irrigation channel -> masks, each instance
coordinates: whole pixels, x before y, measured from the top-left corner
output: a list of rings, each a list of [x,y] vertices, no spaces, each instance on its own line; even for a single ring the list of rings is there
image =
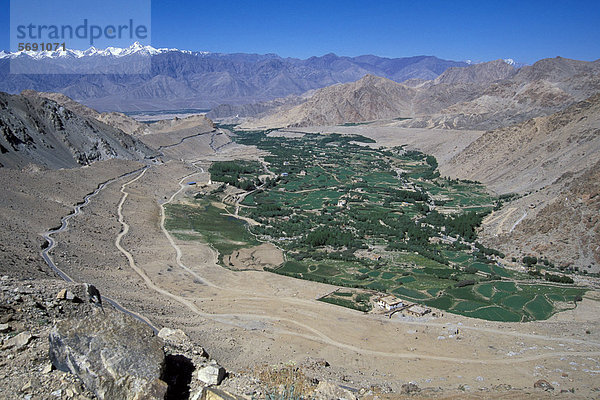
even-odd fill
[[[130,176],[148,168],[146,166],[125,174],[124,174],[101,183],[93,192],[85,196],[82,202],[76,204],[72,212],[62,218],[60,227],[52,229],[42,234],[46,242],[40,254],[49,267],[59,275],[64,281],[75,283],[75,280],[59,268],[55,263],[49,253],[55,248],[56,242],[52,237],[52,235],[65,231],[68,227],[70,219],[80,214],[82,208],[89,204],[89,201],[97,195],[109,184],[125,177]],[[135,318],[136,319],[148,325],[156,334],[159,330],[146,318],[127,309],[122,306],[116,301],[103,295],[102,299],[111,304],[116,309]]]

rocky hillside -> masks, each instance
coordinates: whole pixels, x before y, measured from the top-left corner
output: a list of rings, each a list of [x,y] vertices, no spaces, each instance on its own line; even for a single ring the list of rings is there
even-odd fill
[[[156,156],[155,152],[135,138],[114,127],[108,125],[100,121],[96,112],[62,98],[68,105],[64,106],[57,102],[32,91],[26,91],[19,95],[0,94],[0,166],[12,168],[21,168],[29,164],[35,164],[51,169],[76,167],[97,161],[115,158],[141,161]]]
[[[431,85],[446,84],[487,84],[492,82],[509,78],[517,73],[517,69],[502,60],[496,60],[490,62],[472,65],[467,68],[449,68],[433,81],[429,81]]]
[[[317,91],[311,98],[304,103],[291,109],[282,111],[270,116],[265,117],[256,122],[256,126],[279,126],[337,125],[345,122],[364,121],[387,118],[393,118],[411,113],[411,105],[410,100],[415,94],[413,89],[394,82],[390,80],[371,75],[367,75],[356,82],[331,86]]]
[[[501,209],[493,213],[484,223],[483,235],[490,244],[510,254],[546,256],[564,266],[571,266],[596,272],[600,271],[600,251],[598,247],[600,228],[600,191],[598,171],[600,166],[600,93],[584,101],[579,102],[562,111],[546,117],[539,117],[517,125],[487,132],[441,168],[443,174],[481,181],[498,193],[518,193],[521,197],[509,202]]]
[[[584,101],[579,102],[561,111],[546,117],[538,117],[519,124],[487,132],[461,152],[442,168],[442,174],[480,181],[499,193],[515,192],[520,193],[535,191],[553,183],[566,172],[578,172],[591,167],[600,159],[600,94],[596,94]]]
[[[276,111],[280,111],[287,110],[297,105],[304,103],[307,99],[311,97],[314,91],[309,91],[300,96],[293,95],[264,102],[253,103],[237,105],[227,104],[222,104],[210,110],[205,116],[215,121],[228,124],[236,124],[242,122],[245,118],[252,117],[259,117],[268,115]]]
[[[213,393],[222,395],[224,399],[239,399],[239,397],[215,388],[226,376],[226,370],[209,357],[202,347],[193,344],[181,329],[164,328],[160,329],[149,326],[128,313],[117,311],[95,286],[87,284],[70,283],[54,280],[35,280],[19,281],[3,275],[0,279],[0,347],[2,373],[0,377],[0,397],[6,399],[107,399],[139,400],[221,398],[209,396]]]
[[[426,81],[415,80],[402,84],[369,75],[354,83],[333,86],[316,91],[314,95],[304,103],[243,124],[246,128],[326,125],[363,122],[379,119],[411,118],[395,123],[399,126],[420,128],[479,129],[492,129],[522,122],[534,117],[548,115],[586,98],[600,90],[600,61],[587,62],[557,58],[540,61],[532,66],[517,69],[501,60],[459,68],[450,68],[434,80]]]
[[[422,90],[429,91],[437,87],[436,81],[466,82],[470,80],[479,83],[469,89],[464,87],[465,83],[453,83],[449,86],[453,89],[469,90],[469,95],[464,98],[437,110],[432,109],[430,115],[418,115],[412,120],[404,122],[401,126],[427,128],[471,129],[487,130],[522,122],[538,116],[548,115],[578,101],[582,101],[600,90],[600,61],[586,62],[557,57],[558,58],[541,60],[531,66],[526,66],[512,72],[504,71],[501,63],[495,63],[496,72],[487,71],[471,76],[471,66],[463,71],[449,70],[447,76],[441,76],[432,82],[421,86]],[[484,77],[491,79],[486,81]]]
[[[557,262],[563,267],[577,268],[581,271],[592,272],[600,272],[600,200],[600,161],[578,174],[566,173],[557,182],[561,187],[559,193],[546,203],[533,218],[526,218],[505,237],[494,238],[500,247],[507,244],[518,243],[523,252],[546,257]]]
[[[74,113],[84,117],[92,118],[97,120],[131,135],[142,135],[150,132],[147,126],[124,114],[116,112],[100,113],[93,109],[75,101],[69,97],[60,93],[44,92],[40,92],[36,95],[55,101]],[[29,90],[22,92],[34,96],[36,92]]]

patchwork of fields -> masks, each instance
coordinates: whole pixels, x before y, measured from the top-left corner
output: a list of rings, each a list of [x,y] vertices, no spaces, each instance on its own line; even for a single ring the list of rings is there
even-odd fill
[[[363,145],[370,139],[354,136],[306,134],[302,137],[274,137],[265,132],[243,132],[236,139],[239,143],[253,145],[270,153],[263,163],[246,163],[240,166],[215,163],[213,168],[225,182],[250,191],[240,204],[240,216],[253,219],[259,225],[248,227],[216,206],[224,198],[219,192],[199,197],[194,205],[172,205],[167,208],[167,227],[184,240],[202,240],[212,244],[222,257],[237,249],[271,241],[285,251],[287,261],[271,272],[298,278],[389,293],[405,299],[463,315],[490,320],[519,321],[546,319],[559,310],[570,307],[583,290],[575,287],[546,285],[526,274],[503,268],[503,255],[476,242],[476,229],[482,218],[495,206],[497,199],[488,194],[483,186],[475,182],[451,180],[438,176],[436,158],[402,148],[378,149]],[[345,299],[336,299],[343,306]]]

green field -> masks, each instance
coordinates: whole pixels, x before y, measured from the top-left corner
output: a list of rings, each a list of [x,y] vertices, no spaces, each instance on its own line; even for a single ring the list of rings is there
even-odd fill
[[[235,250],[260,244],[248,230],[245,222],[227,215],[223,215],[225,211],[214,206],[207,200],[196,200],[194,206],[179,204],[169,204],[165,206],[165,228],[173,232],[179,240],[201,240],[212,245],[219,253],[220,257],[231,254]]]
[[[251,227],[225,214],[210,202],[222,200],[219,193],[198,199],[196,205],[167,205],[167,227],[183,240],[205,240],[222,254],[263,242],[274,242],[286,253],[286,262],[270,271],[295,278],[317,281],[359,290],[371,290],[393,294],[401,298],[462,315],[490,320],[519,321],[546,319],[583,293],[583,289],[545,285],[527,275],[503,268],[500,264],[503,254],[478,244],[476,229],[485,215],[494,207],[497,201],[481,184],[442,178],[437,170],[437,161],[431,156],[399,147],[388,149],[359,145],[373,141],[360,136],[306,134],[300,138],[272,137],[261,131],[237,133],[236,142],[254,146],[268,153],[262,165],[250,162],[217,162],[210,168],[224,180],[252,193],[244,199],[240,214],[259,222]],[[352,308],[365,309],[356,301],[354,292],[341,291],[348,294],[331,295],[325,301]],[[258,177],[270,173],[270,180],[261,182]]]

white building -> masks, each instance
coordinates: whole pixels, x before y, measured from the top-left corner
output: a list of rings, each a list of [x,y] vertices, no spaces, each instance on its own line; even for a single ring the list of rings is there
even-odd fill
[[[404,305],[402,301],[394,296],[389,295],[384,297],[379,298],[377,302],[378,306],[384,309],[389,311],[394,310],[398,308],[400,308]]]

